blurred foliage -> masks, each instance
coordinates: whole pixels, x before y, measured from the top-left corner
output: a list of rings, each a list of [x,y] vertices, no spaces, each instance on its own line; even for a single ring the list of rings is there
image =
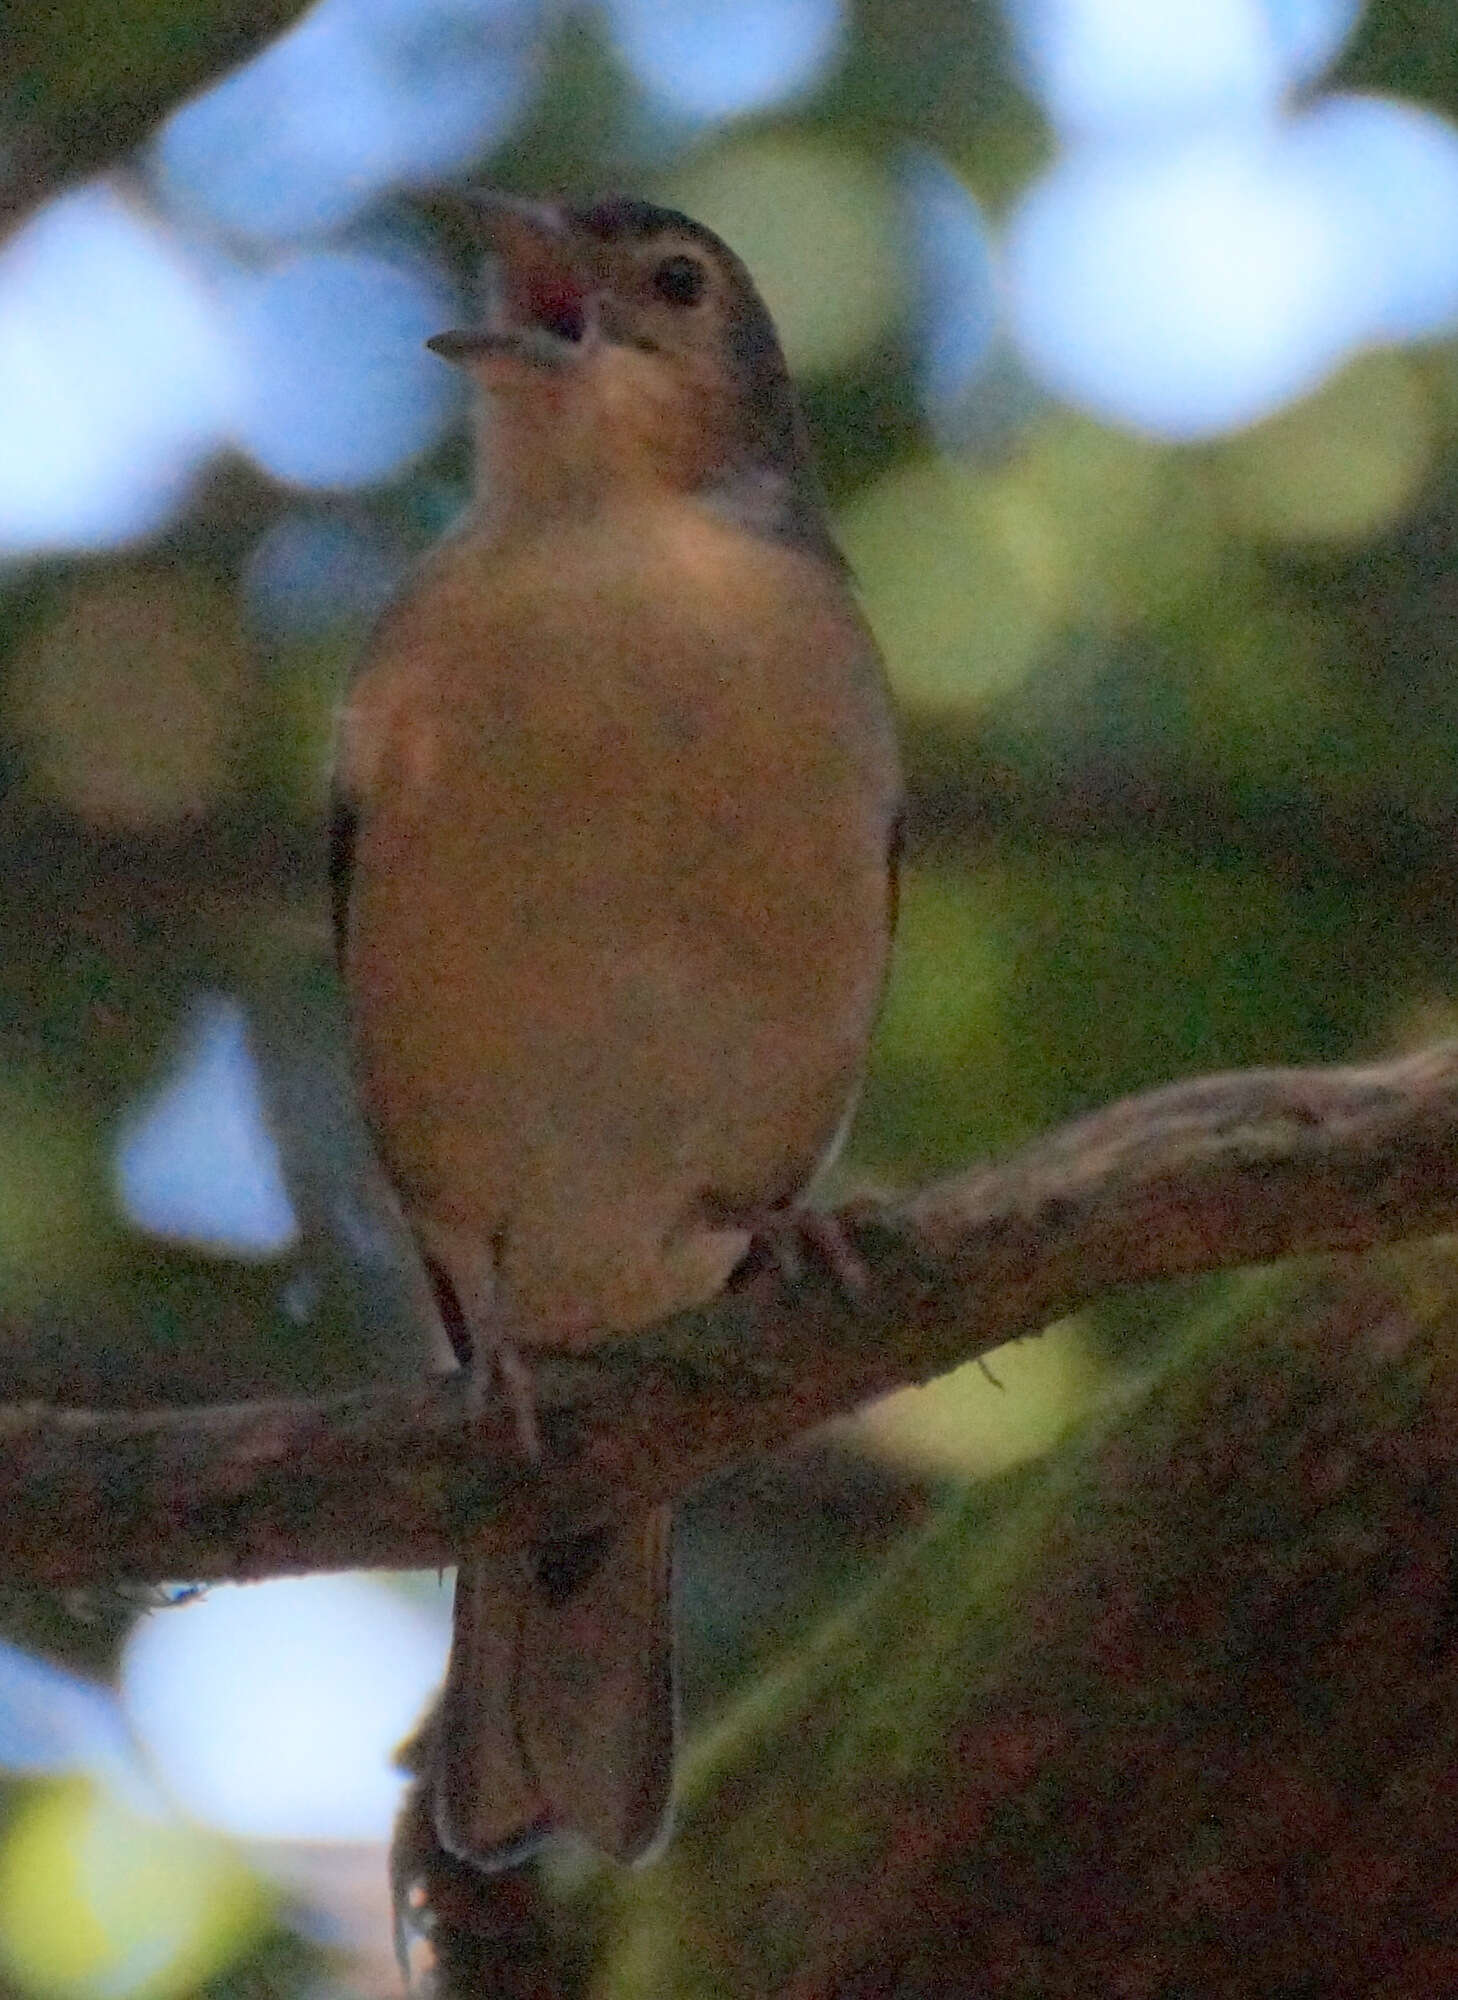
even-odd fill
[[[241,61],[300,12],[299,0],[258,0],[244,9],[227,0],[117,0],[101,9],[86,0],[53,0],[44,7],[7,7],[0,42],[0,115],[8,134],[0,170],[0,217],[19,212],[56,177],[103,167],[147,135],[154,122],[182,96],[233,62]]]
[[[996,10],[952,0],[861,0],[841,67],[811,100],[727,133],[646,144],[631,88],[596,16],[555,16],[532,106],[481,177],[535,191],[627,184],[686,204],[725,229],[759,272],[804,375],[817,453],[904,711],[913,837],[896,963],[849,1172],[901,1184],[946,1171],[1116,1094],[1203,1069],[1368,1055],[1445,1024],[1458,997],[1452,877],[1458,810],[1458,684],[1451,659],[1458,510],[1458,347],[1363,357],[1305,403],[1224,444],[1181,450],[1114,432],[1040,400],[1011,366],[992,366],[966,448],[941,452],[921,419],[896,171],[905,142],[934,146],[995,213],[1025,181],[1049,145],[1012,74]],[[119,557],[33,563],[0,577],[0,1347],[8,1395],[128,1403],[315,1387],[414,1366],[403,1281],[392,1290],[339,1225],[336,1187],[364,1174],[343,1088],[320,862],[330,717],[363,629],[358,605],[306,632],[266,631],[249,607],[250,562],[300,497],[231,462],[217,467],[165,538]],[[866,1563],[917,1502],[903,1471],[962,1481],[1008,1461],[988,1431],[1046,1444],[1107,1370],[1163,1341],[1209,1287],[1104,1304],[1002,1392],[970,1377],[897,1407],[864,1434],[895,1462],[856,1486],[842,1456],[807,1455],[752,1515],[730,1490],[693,1510],[689,1587],[694,1704],[703,1710]],[[245,1264],[145,1238],[122,1224],[111,1179],[117,1122],[159,1072],[190,997],[205,988],[243,997],[304,1237],[276,1263]],[[6,114],[48,135],[28,156],[37,173],[86,170],[134,143],[177,94],[294,10],[177,0],[7,14]],[[174,1992],[207,1979],[263,1922],[233,1864],[199,1847],[173,1882],[173,1925],[204,1895],[214,1915],[155,1982],[122,1979],[110,1957],[134,1945],[35,1898],[75,1896],[86,1839],[62,1822],[98,1809],[68,1790],[21,1801],[0,1851],[0,1935],[14,1979],[33,1992]],[[1377,0],[1343,69],[1345,77],[1458,111],[1458,14]],[[466,459],[459,438],[382,490],[309,502],[313,517],[365,530],[398,561],[426,546],[461,497]],[[157,1856],[147,1837],[116,1842],[134,1870],[108,1887],[133,1914]],[[9,1629],[65,1643],[66,1623],[4,1610]]]
[[[19,1812],[0,1855],[0,1951],[27,1990],[79,2000],[101,2000],[120,1991],[157,1999],[188,1992],[239,1954],[261,1931],[267,1911],[260,1883],[225,1845],[169,1820],[129,1813],[114,1797],[71,1783],[31,1795]]]

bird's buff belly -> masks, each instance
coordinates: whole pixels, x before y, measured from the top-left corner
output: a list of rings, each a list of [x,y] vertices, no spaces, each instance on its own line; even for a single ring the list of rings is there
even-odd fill
[[[409,1220],[454,1271],[489,1254],[515,1339],[559,1345],[631,1329],[713,1295],[745,1250],[744,1220],[801,1188],[832,1141],[854,1087],[879,981],[880,874],[871,851],[811,876],[829,890],[810,901],[794,887],[807,876],[728,855],[737,881],[709,881],[665,851],[646,857],[631,841],[597,843],[594,868],[564,866],[564,852],[511,855],[506,828],[477,850],[414,852],[410,827],[377,823],[371,837],[398,849],[367,869],[349,935],[350,981],[365,1109]]]

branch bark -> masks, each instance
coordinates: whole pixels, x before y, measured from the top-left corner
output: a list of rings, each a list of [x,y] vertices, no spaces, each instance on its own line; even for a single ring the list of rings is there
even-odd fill
[[[884,1207],[857,1202],[839,1213],[869,1272],[864,1295],[850,1300],[817,1273],[796,1284],[765,1268],[708,1307],[574,1359],[544,1358],[537,1369],[543,1460],[525,1464],[506,1408],[471,1409],[459,1377],[320,1400],[128,1413],[25,1406],[0,1411],[0,1580],[57,1586],[448,1564],[463,1546],[510,1548],[591,1526],[635,1504],[676,1497],[740,1456],[774,1446],[885,1391],[925,1380],[1121,1286],[1321,1251],[1350,1250],[1458,1228],[1458,1043],[1367,1068],[1262,1070],[1192,1081],[1136,1097],[1063,1127],[1011,1158]]]

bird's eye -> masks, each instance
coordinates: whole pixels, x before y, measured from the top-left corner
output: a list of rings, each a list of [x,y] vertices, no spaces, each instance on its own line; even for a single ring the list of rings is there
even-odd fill
[[[686,254],[677,254],[665,258],[654,270],[652,279],[654,290],[661,299],[675,306],[686,307],[697,304],[706,290],[708,279],[705,267],[698,259]]]

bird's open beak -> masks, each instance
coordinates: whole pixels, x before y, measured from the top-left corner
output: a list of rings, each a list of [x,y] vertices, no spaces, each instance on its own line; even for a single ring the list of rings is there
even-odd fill
[[[478,328],[454,329],[433,337],[425,344],[448,360],[465,362],[493,356],[538,367],[556,367],[579,356],[589,331],[588,289],[571,232],[558,207],[504,195],[472,191],[459,197],[473,231],[498,261],[498,290],[486,323]]]

